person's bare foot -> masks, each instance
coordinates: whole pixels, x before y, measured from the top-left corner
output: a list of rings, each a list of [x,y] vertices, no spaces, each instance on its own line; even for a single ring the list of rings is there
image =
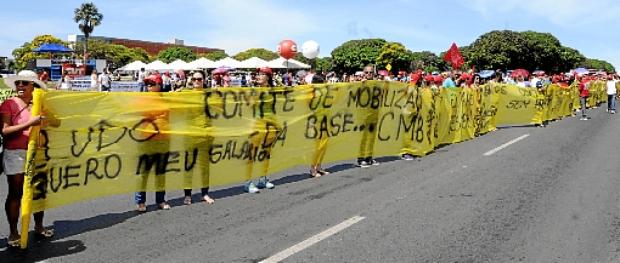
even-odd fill
[[[322,174],[316,169],[312,168],[310,171],[310,176],[314,178],[320,177]]]
[[[7,243],[9,247],[16,247],[20,246],[20,235],[18,234],[11,234],[7,239]]]
[[[216,201],[210,197],[211,196],[205,195],[203,197],[203,201],[207,203],[208,204],[212,204]]]

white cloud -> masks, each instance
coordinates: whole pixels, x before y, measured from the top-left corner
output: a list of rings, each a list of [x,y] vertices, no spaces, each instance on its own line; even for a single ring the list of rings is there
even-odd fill
[[[196,32],[206,35],[198,40],[208,46],[221,48],[231,55],[248,48],[261,47],[273,50],[279,41],[283,39],[292,39],[296,36],[304,36],[318,31],[318,23],[305,12],[292,4],[292,6],[267,0],[251,0],[247,1],[231,0],[224,1],[200,1],[196,2],[204,11],[203,25],[196,25]]]
[[[526,1],[518,0],[474,0],[470,1],[461,1],[463,5],[472,9],[478,12],[487,18],[496,14],[511,13],[515,15],[522,13],[525,15],[532,15],[544,18],[557,25],[568,28],[576,26],[588,26],[607,21],[615,21],[620,14],[620,7],[615,0],[592,0],[588,1],[578,0],[563,0],[565,1],[549,0]]]

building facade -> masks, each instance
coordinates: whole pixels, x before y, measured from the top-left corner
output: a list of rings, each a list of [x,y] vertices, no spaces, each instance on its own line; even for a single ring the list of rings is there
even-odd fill
[[[212,48],[193,46],[185,46],[183,40],[175,39],[172,40],[171,43],[153,42],[149,41],[137,40],[118,38],[99,36],[90,36],[89,38],[92,40],[100,40],[109,43],[121,45],[130,48],[141,48],[145,50],[149,55],[157,55],[161,51],[167,48],[175,46],[182,46],[191,49],[195,54],[204,53],[208,53],[216,51],[224,51],[221,49]],[[68,35],[68,41],[73,48],[76,43],[81,43],[85,39],[84,35]]]

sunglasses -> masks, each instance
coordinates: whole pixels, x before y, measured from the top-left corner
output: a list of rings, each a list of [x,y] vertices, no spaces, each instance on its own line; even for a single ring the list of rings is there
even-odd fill
[[[192,78],[192,81],[203,81],[203,78]]]
[[[33,84],[35,83],[31,81],[19,80],[17,81],[15,81],[15,85],[18,86],[27,86],[31,84]]]

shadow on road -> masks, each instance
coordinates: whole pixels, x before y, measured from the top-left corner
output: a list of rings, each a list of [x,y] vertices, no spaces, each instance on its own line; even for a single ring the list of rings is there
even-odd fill
[[[3,250],[0,249],[0,258],[2,262],[36,262],[57,257],[65,256],[66,255],[79,253],[87,249],[86,248],[82,241],[77,240],[55,241],[31,240],[29,245],[30,245],[28,250],[22,250],[18,248],[6,248],[6,238],[3,241]]]
[[[87,250],[82,241],[76,240],[67,240],[59,241],[61,239],[95,230],[107,228],[120,223],[128,219],[139,215],[137,212],[131,211],[120,213],[110,213],[79,220],[60,220],[54,222],[54,226],[55,234],[53,238],[46,240],[38,239],[31,233],[29,240],[29,246],[27,250],[22,250],[18,248],[12,248],[8,246],[6,238],[0,240],[0,262],[34,262],[81,252]]]

